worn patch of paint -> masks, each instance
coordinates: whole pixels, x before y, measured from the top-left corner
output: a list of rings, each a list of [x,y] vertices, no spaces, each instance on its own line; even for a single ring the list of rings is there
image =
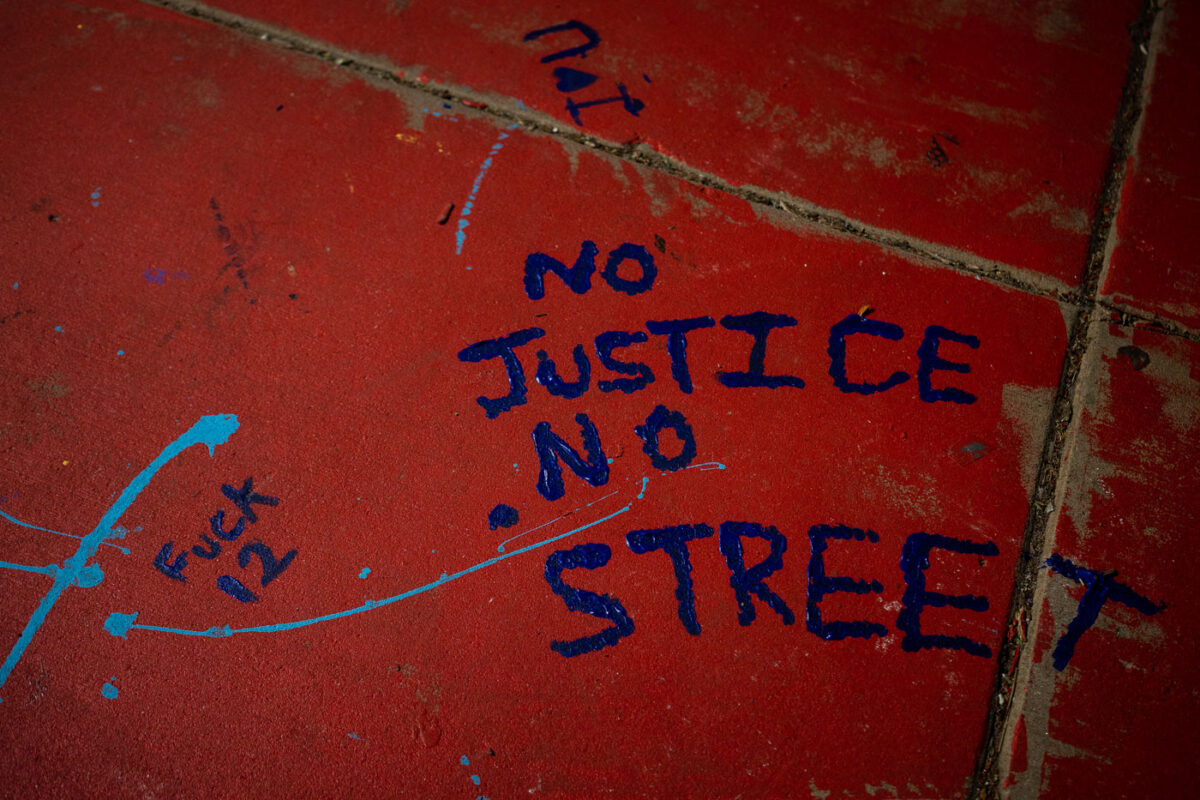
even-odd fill
[[[216,445],[225,443],[240,425],[235,415],[206,415],[162,450],[152,462],[134,477],[120,494],[116,501],[105,513],[94,530],[82,539],[76,552],[64,562],[54,581],[27,622],[19,638],[0,667],[0,687],[4,684],[60,596],[69,587],[77,582],[92,558],[106,539],[124,536],[124,531],[118,532],[116,523],[159,471],[183,451],[196,444],[204,444],[212,455]]]
[[[119,695],[119,690],[112,682],[107,682],[102,685],[101,692],[102,696],[108,699],[117,699]]]

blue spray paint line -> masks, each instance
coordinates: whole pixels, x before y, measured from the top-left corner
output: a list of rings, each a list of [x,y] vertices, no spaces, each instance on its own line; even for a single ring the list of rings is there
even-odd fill
[[[19,526],[50,533],[65,537],[81,540],[83,537],[46,528],[30,524],[20,520],[0,510],[0,517],[1,517]],[[106,546],[113,547],[121,551],[127,555],[130,553],[129,549],[108,542],[104,542]],[[123,537],[124,529],[116,529],[121,532]]]
[[[614,491],[583,506],[578,507],[568,514],[564,514],[507,539],[497,547],[497,551],[501,553],[505,552],[505,545],[528,534],[547,526],[581,510],[614,495],[620,492]]]
[[[57,574],[58,570],[57,565],[53,564],[42,566],[36,566],[17,564],[9,562],[0,561],[0,569],[6,569],[44,574],[53,577]]]
[[[642,483],[641,490],[637,496],[639,500],[643,498],[646,488],[648,484],[648,477],[644,476],[642,478]]]
[[[119,695],[119,690],[112,682],[106,682],[101,689],[102,696],[108,699],[117,699]]]
[[[54,582],[33,613],[0,669],[0,687],[4,684],[63,591],[76,582],[94,586],[103,577],[97,566],[86,563],[94,556],[105,539],[114,535],[117,522],[159,470],[190,446],[201,443],[207,446],[211,457],[215,446],[226,442],[239,425],[235,415],[207,415],[198,420],[191,428],[165,447],[163,451],[128,484],[91,533],[83,538],[75,554],[68,558],[54,577]],[[85,566],[94,568],[85,573]]]
[[[466,236],[465,230],[470,223],[466,218],[471,212],[477,195],[484,177],[492,165],[494,156],[503,148],[503,141],[510,135],[506,132],[502,132],[496,142],[492,147],[488,156],[482,164],[479,172],[476,177],[470,194],[462,210],[457,224],[456,239],[456,255],[461,255]]]
[[[188,636],[222,638],[244,633],[274,633],[292,630],[347,617],[384,607],[431,590],[511,558],[537,549],[608,521],[630,510],[631,504],[610,514],[564,533],[514,551],[481,562],[453,574],[445,574],[433,581],[393,596],[379,600],[369,600],[357,607],[316,617],[290,622],[235,629],[228,626],[207,628],[203,630],[136,624],[137,612],[129,614],[117,612],[110,614],[103,627],[114,636],[124,637],[130,629],[149,630]]]

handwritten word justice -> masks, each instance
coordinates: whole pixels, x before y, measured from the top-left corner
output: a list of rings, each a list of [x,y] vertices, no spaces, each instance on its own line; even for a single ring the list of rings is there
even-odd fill
[[[658,379],[651,364],[617,357],[616,352],[647,343],[650,336],[665,336],[671,375],[682,394],[692,394],[694,386],[687,357],[688,338],[719,324],[711,315],[647,321],[644,330],[612,330],[599,333],[591,344],[599,364],[613,375],[596,379],[595,388],[602,393],[636,393]],[[608,482],[608,467],[597,429],[585,413],[575,416],[581,430],[585,454],[580,454],[543,421],[534,426],[533,438],[541,469],[537,489],[546,500],[556,500],[563,495],[560,460],[585,482],[597,487]],[[786,314],[758,311],[720,317],[719,325],[726,331],[751,337],[745,370],[717,372],[717,383],[728,388],[804,389],[806,382],[800,376],[768,374],[765,367],[769,334],[774,330],[795,326],[798,320]],[[860,334],[899,342],[906,334],[899,325],[853,313],[830,327],[827,346],[828,375],[841,392],[868,395],[890,391],[914,377],[901,369],[876,382],[850,380],[847,367],[849,342]],[[473,364],[497,358],[504,365],[508,387],[507,395],[476,398],[489,420],[528,402],[525,366],[518,350],[546,335],[541,327],[529,327],[464,347],[458,354],[459,360]],[[946,359],[939,353],[945,341],[977,350],[979,338],[935,324],[927,326],[918,346],[917,395],[925,403],[974,404],[976,396],[956,386],[934,387],[936,372],[970,373],[970,365]],[[695,441],[684,414],[659,405],[636,430],[654,467],[664,470],[682,469],[696,456]],[[580,295],[591,290],[599,249],[592,241],[584,241],[579,257],[571,268],[547,254],[533,253],[526,259],[523,284],[528,299],[537,302],[546,296],[546,275],[556,275],[569,290]],[[658,273],[652,254],[644,246],[625,242],[610,252],[600,275],[613,290],[632,296],[651,290]],[[552,396],[573,400],[591,390],[593,364],[583,344],[576,345],[572,352],[576,376],[568,380],[545,350],[537,350],[536,382]],[[669,426],[683,442],[683,451],[676,458],[665,458],[658,449],[658,433]],[[637,265],[637,278],[622,277],[618,269],[628,261]],[[740,340],[723,334],[733,346]]]

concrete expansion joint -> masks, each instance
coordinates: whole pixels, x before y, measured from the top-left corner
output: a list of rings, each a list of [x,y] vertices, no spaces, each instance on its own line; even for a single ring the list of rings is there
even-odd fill
[[[1102,325],[1105,310],[1121,325],[1151,325],[1167,333],[1195,340],[1196,334],[1174,325],[1167,326],[1145,314],[1121,309],[1100,298],[1116,239],[1116,224],[1129,161],[1135,155],[1154,65],[1154,55],[1161,45],[1162,0],[1145,0],[1137,21],[1130,26],[1130,56],[1119,108],[1112,130],[1109,162],[1091,230],[1084,277],[1079,289],[1080,310],[1072,327],[1029,512],[1004,641],[1000,651],[998,675],[975,771],[968,785],[968,797],[979,800],[996,800],[1001,797],[1001,783],[1011,756],[1007,748],[1023,706],[1022,677],[1028,674],[1032,661],[1032,649],[1024,645],[1036,640],[1037,623],[1036,602],[1045,588],[1046,575],[1040,568],[1054,540],[1054,529],[1067,475],[1064,467],[1079,429],[1075,408],[1084,387],[1080,380],[1090,349]]]
[[[970,253],[956,251],[892,230],[879,228],[793,196],[752,186],[737,186],[719,177],[655,151],[640,142],[618,143],[578,131],[551,117],[518,106],[510,100],[461,88],[427,83],[401,75],[389,64],[376,62],[372,57],[344,50],[290,31],[199,3],[176,0],[140,0],[148,4],[180,13],[264,42],[316,58],[354,72],[372,84],[384,88],[400,86],[486,114],[535,133],[601,151],[614,158],[647,167],[692,184],[719,191],[758,206],[777,210],[809,225],[862,240],[916,259],[930,266],[948,268],[1006,288],[1072,305],[1071,290],[1060,282]]]

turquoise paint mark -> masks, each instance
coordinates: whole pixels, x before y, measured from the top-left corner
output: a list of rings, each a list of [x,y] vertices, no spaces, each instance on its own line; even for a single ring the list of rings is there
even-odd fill
[[[102,187],[97,187],[91,194],[91,204],[94,208],[99,206],[99,202],[101,190]]]
[[[648,484],[648,477],[642,476],[642,485],[641,490],[637,496],[639,500],[643,498],[646,488]]]
[[[347,734],[347,737],[352,739],[361,741],[362,739],[355,733],[352,732]]]
[[[84,588],[91,588],[98,585],[103,581],[104,574],[98,563],[89,563],[84,566],[77,577],[74,585]]]
[[[497,552],[505,553],[505,545],[514,540],[522,537],[539,529],[552,524],[564,518],[565,514],[534,527],[503,541],[497,548]],[[575,511],[581,510],[577,508]]]
[[[17,564],[8,562],[0,561],[0,568],[21,571],[45,574],[54,577],[58,571],[57,565],[53,564],[42,566],[36,566]]]
[[[365,579],[371,573],[371,569],[367,567],[363,567],[361,571],[358,576],[361,579]]]
[[[106,620],[103,626],[105,630],[115,637],[125,638],[127,632],[133,625],[138,615],[136,612],[131,614],[112,613]]]
[[[474,785],[478,786],[482,783],[479,775],[470,775],[470,779]]]
[[[13,290],[17,290],[19,287],[19,282],[15,282],[11,285]]]
[[[78,540],[82,540],[83,537],[46,528],[30,524],[20,520],[0,510],[0,517],[20,526]],[[123,538],[126,532],[124,528],[114,528],[114,530],[112,538]],[[129,549],[112,544],[108,542],[104,542],[105,546],[113,547],[121,551],[127,555],[130,553]]]
[[[426,592],[511,558],[537,549],[608,521],[630,510],[631,504],[610,514],[561,534],[503,555],[488,559],[453,574],[444,574],[436,580],[381,600],[368,600],[360,606],[316,617],[289,622],[234,629],[228,625],[203,629],[187,629],[162,626],[136,624],[137,613],[125,614],[113,612],[104,624],[104,628],[115,636],[123,636],[130,629],[149,630],[188,636],[223,638],[237,634],[252,633],[275,633],[297,629],[321,623],[352,616],[386,606]]]
[[[120,518],[148,484],[155,474],[184,450],[195,444],[207,445],[211,457],[216,445],[225,443],[240,425],[235,415],[207,415],[198,420],[191,428],[171,443],[125,487],[114,504],[105,513],[93,531],[82,539],[76,552],[65,561],[54,577],[54,582],[33,613],[0,669],[0,688],[4,685],[12,671],[62,593],[73,584],[89,581],[103,576],[97,571],[85,572],[88,564],[106,538],[123,535],[123,531],[114,530]]]
[[[59,325],[54,328],[55,331],[59,333],[63,332],[63,325]]]
[[[119,690],[112,682],[106,682],[101,689],[102,696],[108,699],[117,699],[119,695]]]
[[[460,764],[464,766],[469,766],[470,762],[466,755],[462,755],[460,758]]]
[[[727,468],[723,463],[717,462],[707,462],[705,463],[692,465],[684,469],[697,469],[700,471],[723,470]]]
[[[503,141],[510,135],[506,132],[502,132],[491,149],[488,156],[482,164],[479,172],[476,177],[470,194],[461,212],[457,223],[456,240],[456,255],[461,255],[466,236],[465,230],[471,223],[465,218],[470,215],[477,195],[485,175],[492,165],[494,156],[503,148]]]
[[[118,356],[123,356],[125,353],[125,351],[123,350],[118,350],[117,353]]]

